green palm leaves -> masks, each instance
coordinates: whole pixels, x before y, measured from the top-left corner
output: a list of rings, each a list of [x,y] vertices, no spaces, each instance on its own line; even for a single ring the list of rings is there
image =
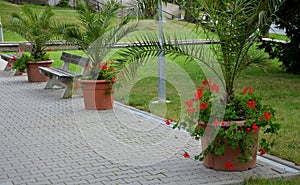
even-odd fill
[[[32,44],[32,49],[31,54],[33,58],[37,60],[42,58],[46,54],[45,47],[47,42],[55,39],[58,35],[62,34],[64,29],[67,26],[64,24],[60,24],[56,23],[53,19],[54,14],[49,7],[44,10],[39,14],[27,6],[24,6],[22,10],[24,14],[20,14],[14,13],[12,15],[12,19],[10,27],[11,30],[17,33],[27,40]]]

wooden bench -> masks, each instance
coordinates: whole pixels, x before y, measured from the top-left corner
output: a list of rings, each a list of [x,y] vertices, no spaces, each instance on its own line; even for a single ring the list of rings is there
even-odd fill
[[[54,88],[55,85],[61,87],[65,87],[65,90],[63,94],[62,98],[71,98],[72,96],[73,82],[82,76],[85,66],[86,68],[89,64],[90,59],[76,55],[64,52],[63,51],[61,58],[64,62],[62,68],[56,67],[50,67],[52,68],[44,67],[39,67],[41,73],[49,77],[49,78],[45,87],[45,89],[49,89]],[[74,64],[82,67],[81,73],[79,74],[69,71],[69,66],[70,64]]]
[[[14,54],[6,54],[4,53],[0,55],[1,57],[1,59],[5,60],[7,63],[4,69],[4,71],[10,71],[12,70],[12,66],[11,66],[9,61],[14,59],[16,57],[18,58],[22,56],[25,51],[30,51],[30,49],[32,47],[28,47],[32,45],[29,44],[31,43],[19,43],[18,45],[18,49],[16,53]],[[18,75],[20,73],[17,71],[15,71],[14,75]],[[14,64],[12,63],[11,63],[12,65]]]
[[[12,66],[7,65],[11,62],[8,62],[13,59],[15,55],[16,56],[18,55],[10,54],[1,54],[1,58],[7,62],[6,67],[5,65],[4,71],[10,71],[12,67]]]

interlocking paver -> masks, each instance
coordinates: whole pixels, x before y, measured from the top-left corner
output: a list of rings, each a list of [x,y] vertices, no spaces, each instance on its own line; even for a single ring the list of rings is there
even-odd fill
[[[276,167],[259,160],[256,168],[246,172],[227,173],[214,171],[203,167],[201,162],[190,159],[185,159],[182,155],[184,151],[188,151],[192,156],[200,150],[200,143],[191,139],[187,133],[172,129],[159,123],[156,118],[130,109],[120,104],[115,104],[114,110],[100,111],[85,111],[82,97],[75,96],[71,99],[60,99],[59,96],[64,89],[44,90],[44,83],[28,83],[25,75],[13,77],[10,73],[0,71],[0,134],[0,184],[6,183],[15,184],[82,184],[147,184],[226,184],[242,182],[245,177],[256,176],[277,177],[294,175],[298,172]]]

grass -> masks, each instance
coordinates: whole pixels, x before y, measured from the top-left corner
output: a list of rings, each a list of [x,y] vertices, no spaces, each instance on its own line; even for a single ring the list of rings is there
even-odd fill
[[[274,146],[271,153],[282,158],[295,162],[296,164],[300,164],[300,144],[299,137],[300,123],[299,125],[300,116],[299,111],[300,113],[300,75],[296,75],[288,74],[284,72],[279,68],[279,62],[273,62],[266,73],[258,70],[259,69],[252,69],[245,72],[243,76],[239,79],[238,83],[238,87],[240,88],[247,85],[252,85],[255,90],[264,97],[266,102],[272,106],[276,111],[276,117],[277,121],[281,124],[282,128],[279,135],[275,137],[277,142]]]
[[[292,179],[270,179],[258,178],[256,179],[250,178],[246,180],[245,179],[244,185],[299,185],[300,183],[300,176],[298,176]]]
[[[240,90],[247,86],[252,86],[255,92],[262,95],[265,98],[263,102],[272,106],[276,111],[276,116],[277,122],[281,124],[282,128],[279,135],[276,138],[276,142],[271,153],[275,155],[293,162],[300,165],[300,141],[299,134],[300,126],[299,122],[300,118],[300,75],[294,75],[285,73],[280,67],[280,63],[276,61],[272,61],[267,68],[267,72],[262,71],[260,68],[251,68],[245,71],[236,83],[236,90]],[[133,106],[146,111],[152,112],[150,101],[158,96],[157,82],[157,78],[149,77],[140,80],[136,83],[134,85],[129,94],[129,105]],[[179,119],[181,107],[186,108],[180,104],[180,96],[178,91],[178,87],[174,87],[171,83],[167,82],[167,99],[171,101],[171,103],[167,104],[167,113],[162,112],[160,115],[166,118],[171,118],[175,120]],[[179,60],[175,60],[191,77],[195,84],[199,83],[199,78],[203,78],[198,65],[192,63],[186,64]],[[119,97],[116,95],[116,99],[124,102],[124,95]]]
[[[11,19],[11,14],[14,12],[20,14],[22,14],[22,6],[24,5],[19,5],[13,4],[3,0],[0,0],[0,12],[1,20],[3,28],[4,41],[6,42],[17,41],[23,41],[25,40],[18,35],[12,32],[8,31],[7,27],[9,26],[9,23]],[[66,16],[69,23],[74,23],[78,22],[76,18],[78,16],[77,15],[76,11],[71,8],[52,7],[52,11],[53,11],[55,15],[53,16],[55,20],[59,21],[63,21],[66,20]],[[28,5],[36,11],[39,12],[44,9],[48,7],[46,6]]]
[[[269,38],[274,39],[286,41],[290,41],[290,38],[289,38],[285,35],[278,34],[270,33]]]

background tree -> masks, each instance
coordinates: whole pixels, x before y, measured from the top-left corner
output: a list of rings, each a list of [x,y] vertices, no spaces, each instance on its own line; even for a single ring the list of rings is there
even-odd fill
[[[156,19],[156,18],[158,14],[158,0],[133,0],[128,7],[128,8],[133,15],[145,19]],[[167,0],[163,0],[161,1],[165,4],[169,1]]]
[[[286,0],[283,4],[283,5],[277,13],[276,15],[280,18],[275,21],[275,23],[280,27],[278,28],[284,29],[286,30],[286,34],[290,39],[291,41],[284,47],[282,59],[283,64],[286,68],[286,71],[292,73],[300,73],[300,55],[299,57],[300,49],[300,1],[298,0]]]

